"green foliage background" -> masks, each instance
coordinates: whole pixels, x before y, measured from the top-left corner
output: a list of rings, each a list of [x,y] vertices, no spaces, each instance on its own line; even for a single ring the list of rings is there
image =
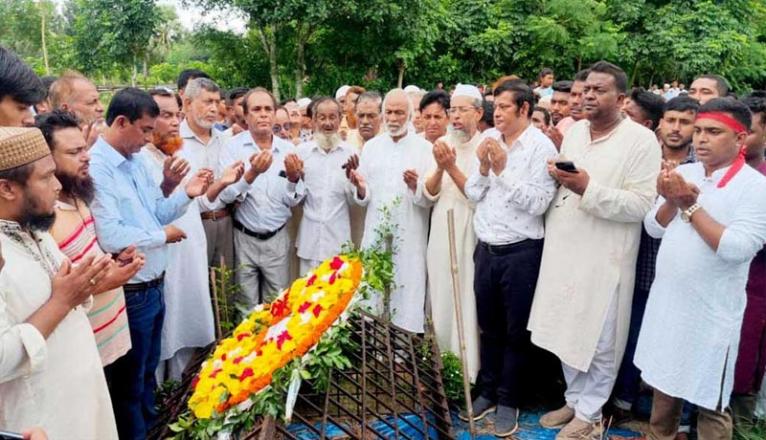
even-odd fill
[[[513,73],[533,80],[542,67],[552,67],[560,78],[571,78],[576,71],[597,60],[606,59],[624,67],[634,85],[647,86],[676,79],[688,85],[694,75],[711,72],[723,74],[740,93],[766,84],[766,3],[762,0],[285,0],[184,0],[207,9],[230,8],[250,19],[244,35],[200,26],[190,33],[182,28],[172,7],[158,6],[155,0],[63,0],[63,5],[49,0],[5,0],[0,3],[0,43],[16,51],[40,73],[57,74],[69,67],[81,70],[101,84],[172,84],[179,71],[190,66],[204,69],[225,87],[259,85],[279,88],[281,96],[329,94],[340,84],[358,84],[382,90],[396,86],[399,81],[431,89],[439,80],[449,85],[459,82],[490,83],[503,74]],[[41,19],[45,17],[49,66],[46,72],[42,54]]]

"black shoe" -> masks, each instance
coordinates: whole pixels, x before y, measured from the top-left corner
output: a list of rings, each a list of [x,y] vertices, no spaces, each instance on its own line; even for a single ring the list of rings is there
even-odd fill
[[[519,409],[501,405],[497,407],[494,424],[495,428],[495,436],[500,437],[509,437],[517,431],[519,427],[518,423]]]
[[[472,404],[472,409],[473,421],[477,421],[482,419],[488,414],[492,412],[496,407],[494,403],[488,399],[482,396],[480,396],[474,400]],[[469,421],[467,411],[460,411],[459,418],[464,421]]]

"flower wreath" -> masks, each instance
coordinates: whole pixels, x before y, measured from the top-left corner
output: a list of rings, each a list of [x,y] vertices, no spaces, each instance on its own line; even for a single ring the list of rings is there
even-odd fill
[[[221,341],[210,358],[203,363],[200,372],[193,381],[194,392],[188,402],[189,408],[197,419],[208,419],[224,413],[230,408],[243,402],[269,385],[273,374],[292,360],[302,356],[315,346],[323,334],[338,319],[348,306],[361,281],[363,269],[360,259],[344,256],[337,256],[327,260],[303,278],[299,278],[272,303],[259,305],[236,327],[231,336]]]

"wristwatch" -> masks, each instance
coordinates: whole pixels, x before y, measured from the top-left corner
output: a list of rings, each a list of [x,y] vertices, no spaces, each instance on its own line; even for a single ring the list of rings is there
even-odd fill
[[[702,208],[700,204],[698,203],[694,203],[694,204],[685,210],[681,211],[681,212],[680,216],[682,221],[686,223],[690,223],[691,221],[692,215],[697,211]]]

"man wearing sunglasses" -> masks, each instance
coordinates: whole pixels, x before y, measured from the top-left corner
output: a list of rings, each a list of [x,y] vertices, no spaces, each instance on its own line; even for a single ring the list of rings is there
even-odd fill
[[[291,123],[288,111],[285,107],[280,107],[276,110],[274,122],[272,128],[273,134],[278,137],[287,141],[297,144],[300,138],[293,140],[291,136],[292,123]]]

